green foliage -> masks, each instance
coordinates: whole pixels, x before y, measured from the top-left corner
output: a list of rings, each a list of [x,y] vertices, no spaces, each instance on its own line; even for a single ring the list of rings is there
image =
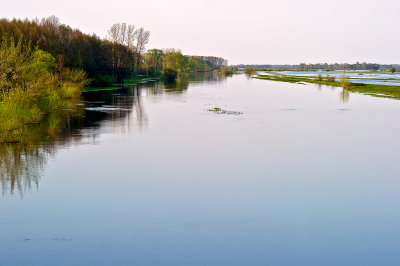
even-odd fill
[[[195,56],[191,56],[189,57],[188,58],[188,62],[189,68],[191,72],[207,72],[212,70],[212,69],[209,62],[201,57]]]
[[[29,42],[25,41],[21,36],[16,43],[13,37],[8,38],[4,38],[0,46],[0,142],[9,141],[14,141],[16,137],[24,134],[23,129],[25,124],[31,124],[40,122],[44,114],[64,105],[64,99],[79,98],[82,89],[87,83],[85,71],[64,69],[61,73],[55,75],[56,60],[48,53],[32,47]]]
[[[0,45],[0,98],[14,86],[22,86],[25,82],[24,77],[28,71],[27,66],[28,66],[27,62],[29,61],[31,52],[30,45],[29,45],[22,41],[21,37],[16,44],[14,38],[8,38],[4,37]]]
[[[344,75],[340,77],[340,79],[342,86],[344,89],[348,89],[350,87],[351,83],[349,80],[349,77]]]
[[[91,86],[104,87],[113,86],[111,85],[115,83],[115,79],[109,75],[105,74],[97,74],[93,76],[90,83]]]
[[[154,76],[156,76],[158,73],[158,71],[157,71],[155,66],[150,65],[150,66],[147,67],[147,75]]]
[[[181,51],[176,49],[165,49],[164,51],[157,49],[152,49],[147,52],[144,58],[146,64],[149,68],[149,75],[156,75],[160,71],[167,68],[171,69],[175,69],[179,75],[190,72],[206,72],[211,71],[217,69],[222,65],[226,63],[226,60],[218,57],[202,56],[188,56],[182,55]],[[152,67],[155,69],[154,74],[151,68]]]
[[[177,71],[179,76],[184,73],[193,72],[206,72],[211,71],[217,69],[226,64],[226,60],[222,58],[217,57],[201,56],[186,56],[182,55],[181,51],[174,49],[167,49],[163,52],[162,61],[162,69],[173,69]]]
[[[221,66],[216,72],[218,75],[225,76],[234,74],[238,69],[235,67]]]
[[[146,65],[150,67],[150,66],[154,68],[155,70],[155,72],[163,70],[162,69],[163,59],[164,53],[162,50],[156,49],[150,49],[152,50],[148,50],[144,58]]]
[[[189,69],[189,62],[187,57],[183,56],[181,52],[177,50],[174,50],[166,52],[163,58],[163,66],[164,72],[167,71],[175,70],[178,74],[182,74],[188,71]]]
[[[335,82],[335,77],[328,75],[327,74],[326,81],[329,82]]]
[[[30,67],[32,71],[42,71],[41,73],[37,73],[35,74],[40,75],[44,73],[52,73],[56,66],[56,60],[50,53],[37,49],[35,49],[32,54],[32,58],[30,63],[29,66]]]
[[[168,68],[168,67],[164,69],[163,78],[167,81],[172,82],[170,81],[175,81],[178,75],[178,72],[173,68]]]
[[[76,68],[85,70],[89,76],[93,76],[99,73],[113,75],[112,55],[112,43],[101,39],[98,36],[85,34],[66,25],[60,23],[56,17],[53,16],[40,21],[36,20],[31,21],[15,19],[11,20],[4,19],[0,19],[0,36],[23,36],[24,40],[29,40],[33,45],[37,45],[40,50],[47,52],[54,58],[59,69],[63,67],[74,69]]]
[[[245,74],[250,75],[254,73],[255,73],[255,69],[253,68],[245,68],[244,71]]]
[[[171,49],[162,50],[158,49],[150,49],[144,55],[145,47],[149,38],[149,32],[141,28],[134,30],[132,26],[125,23],[114,24],[110,29],[108,39],[104,40],[95,35],[89,35],[60,23],[58,18],[53,16],[34,21],[14,19],[12,20],[0,19],[0,36],[23,36],[25,40],[30,40],[32,44],[37,45],[39,50],[36,56],[40,62],[31,61],[33,65],[44,63],[46,68],[32,66],[36,70],[43,69],[48,72],[56,71],[61,72],[66,68],[84,70],[92,81],[92,86],[109,86],[115,83],[125,83],[123,81],[139,74],[146,75],[149,69],[151,75],[159,75],[166,68],[174,68],[180,75],[189,72],[202,72],[214,70],[227,63],[223,58],[208,56],[184,56],[179,50]],[[115,81],[108,78],[112,77]]]
[[[321,74],[317,75],[317,77],[315,79],[315,80],[320,81],[324,80],[323,79],[322,75]]]
[[[79,98],[83,89],[89,82],[87,78],[86,74],[87,73],[82,70],[76,69],[65,69],[59,76],[60,85],[59,88],[59,94],[62,98],[66,99],[75,98]]]

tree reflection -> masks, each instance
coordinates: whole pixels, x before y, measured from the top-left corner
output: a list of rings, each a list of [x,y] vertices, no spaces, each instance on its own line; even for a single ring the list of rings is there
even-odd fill
[[[348,90],[344,88],[343,88],[341,92],[340,93],[340,98],[343,103],[345,103],[349,101],[349,99],[350,95]]]
[[[18,193],[22,196],[26,191],[39,186],[39,182],[47,163],[49,157],[55,156],[56,152],[62,148],[68,148],[74,144],[91,143],[95,142],[98,136],[108,128],[123,134],[131,130],[132,122],[140,129],[145,128],[148,122],[148,118],[143,100],[147,95],[155,95],[167,93],[182,93],[188,89],[189,85],[204,82],[220,82],[225,79],[211,73],[195,73],[180,78],[174,83],[167,84],[159,82],[126,86],[112,91],[101,91],[84,93],[81,99],[66,103],[64,108],[53,112],[47,115],[40,125],[26,125],[24,129],[25,134],[15,143],[4,144],[0,145],[0,183],[2,187],[3,194],[13,194]]]
[[[171,92],[180,93],[188,89],[190,76],[184,75],[179,77],[174,81],[170,82],[166,82],[164,83],[166,92]]]
[[[12,194],[17,190],[21,195],[27,189],[31,189],[33,186],[37,188],[39,183],[40,177],[46,162],[47,162],[47,154],[45,150],[36,146],[13,145],[12,147],[0,147],[0,180],[3,190],[3,194],[8,192]]]
[[[80,101],[76,101],[73,103],[71,102],[61,110],[55,111],[47,115],[39,125],[26,125],[20,130],[27,133],[21,135],[17,142],[8,144],[4,143],[0,145],[0,181],[2,188],[3,194],[8,193],[13,194],[17,191],[22,195],[25,191],[38,186],[40,178],[46,163],[49,156],[55,153],[56,149],[56,143],[64,143],[64,140],[73,140],[77,138],[72,133],[77,127],[76,119],[82,118],[83,108]]]

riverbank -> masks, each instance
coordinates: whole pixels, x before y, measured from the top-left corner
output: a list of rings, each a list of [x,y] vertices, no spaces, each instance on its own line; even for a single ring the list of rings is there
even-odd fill
[[[336,80],[329,80],[325,77],[311,76],[306,77],[302,76],[297,76],[278,74],[269,72],[268,74],[260,74],[252,77],[258,79],[276,81],[294,83],[300,84],[309,83],[332,86],[335,87],[343,87],[343,82]],[[367,84],[361,83],[353,83],[349,82],[346,88],[348,91],[361,93],[372,96],[377,97],[382,97],[389,98],[400,99],[400,86],[386,85]]]

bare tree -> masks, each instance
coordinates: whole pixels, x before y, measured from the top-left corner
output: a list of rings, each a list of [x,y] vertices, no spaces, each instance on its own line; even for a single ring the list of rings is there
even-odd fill
[[[133,25],[128,25],[125,23],[116,23],[118,24],[113,24],[108,31],[108,40],[114,43],[130,47],[134,47],[135,36],[136,32],[135,31],[135,26]]]
[[[133,66],[134,71],[136,72],[140,69],[140,65],[145,51],[145,46],[149,41],[150,33],[149,31],[145,31],[143,27],[135,29],[134,25],[128,25],[125,23],[118,23],[113,25],[112,25],[108,31],[108,40],[113,43],[114,47],[114,64],[116,71],[117,78],[118,82],[122,82],[121,77],[123,78],[122,70],[126,64]],[[132,56],[133,60],[128,63],[126,57]]]
[[[45,27],[49,29],[54,30],[60,26],[60,19],[53,15],[42,19],[40,24]]]
[[[135,33],[135,29],[134,25],[128,25],[125,23],[119,23],[112,25],[108,31],[108,39],[113,45],[113,66],[117,80],[117,82],[122,83],[125,75],[124,70],[129,68],[132,62],[129,62],[130,53],[133,54],[134,50]]]
[[[145,49],[146,44],[148,44],[150,35],[150,33],[149,31],[145,31],[143,27],[141,27],[135,31],[136,43],[136,45],[134,47],[135,67],[136,71],[140,69],[140,64],[142,60]]]

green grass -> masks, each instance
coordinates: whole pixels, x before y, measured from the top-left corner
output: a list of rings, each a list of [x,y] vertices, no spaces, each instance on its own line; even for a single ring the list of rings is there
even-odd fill
[[[389,98],[400,99],[400,86],[384,85],[367,84],[359,83],[350,83],[350,85],[346,88],[348,91],[361,93],[377,97],[384,97]],[[315,80],[315,77],[296,76],[284,75],[278,75],[274,74],[272,75],[262,75],[254,76],[254,78],[265,80],[285,82],[302,84],[303,82],[338,87],[343,87],[342,81]]]

